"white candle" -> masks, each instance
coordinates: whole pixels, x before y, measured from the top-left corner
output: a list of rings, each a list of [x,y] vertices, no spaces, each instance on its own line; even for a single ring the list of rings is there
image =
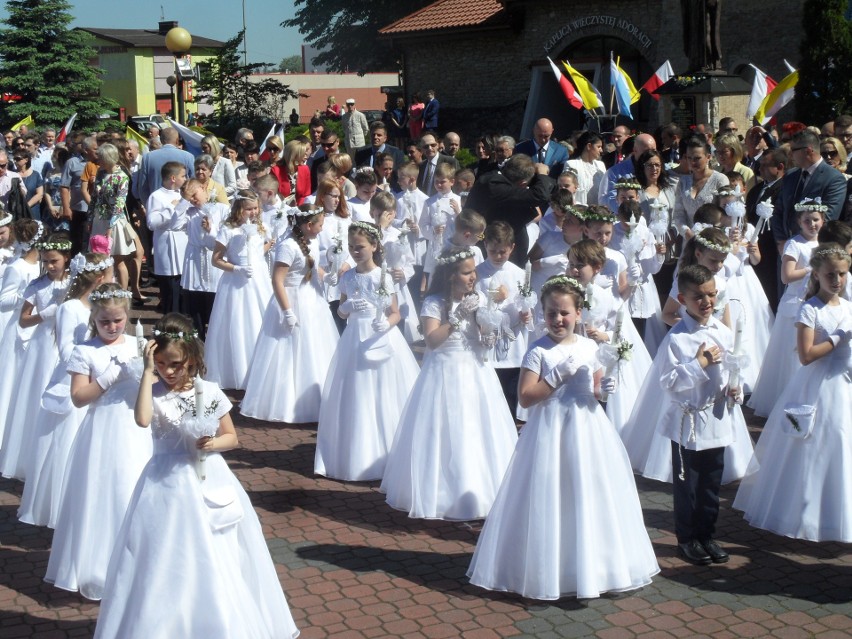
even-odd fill
[[[203,417],[204,407],[204,388],[202,379],[200,377],[196,377],[194,381],[195,404],[197,417]]]
[[[136,339],[138,356],[143,357],[144,355],[144,350],[147,342],[144,336],[144,332],[143,328],[141,324],[141,320],[137,320],[137,323],[135,327],[135,337]]]
[[[734,350],[734,354],[739,354],[740,352],[741,343],[745,320],[742,313],[738,317],[736,324],[735,331]]]
[[[377,301],[375,319],[378,320],[382,319],[384,312],[384,307],[385,301],[384,297],[385,285],[385,279],[387,272],[387,262],[383,260],[381,265],[379,286],[377,292]]]
[[[526,291],[530,289],[531,283],[531,276],[532,272],[531,261],[527,261],[525,268],[524,290]]]
[[[616,319],[614,333],[614,342],[618,340],[621,336],[622,328],[624,319],[625,307],[626,304],[622,304],[619,308],[616,315]]]
[[[205,415],[203,380],[199,377],[196,377],[193,384],[195,396],[195,407],[196,419],[202,419]],[[196,449],[196,473],[200,481],[206,480],[206,461],[207,455],[206,451]]]
[[[245,242],[247,266],[251,268],[252,266],[252,261],[251,240],[252,236],[247,234]]]

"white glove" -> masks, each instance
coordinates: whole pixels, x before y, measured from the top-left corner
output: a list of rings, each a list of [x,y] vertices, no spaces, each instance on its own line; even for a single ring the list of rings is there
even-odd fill
[[[828,337],[836,348],[840,342],[848,342],[852,337],[852,322],[847,319],[843,319],[833,333]]]
[[[615,377],[603,377],[600,382],[600,389],[601,393],[612,394],[616,392],[618,386],[617,381]]]
[[[372,326],[373,330],[377,333],[382,333],[390,329],[390,325],[388,320],[383,314],[382,317],[378,319],[373,319]]]
[[[233,272],[238,273],[243,275],[247,278],[251,278],[253,275],[253,267],[251,266],[234,265]]]
[[[324,279],[326,284],[333,287],[337,285],[339,281],[338,275],[336,271],[331,272],[326,274]]]
[[[42,319],[46,319],[55,318],[58,308],[57,304],[51,304],[37,313]]]
[[[473,293],[462,298],[455,311],[455,316],[460,319],[471,316],[476,311],[479,306],[479,297]]]
[[[287,327],[291,330],[299,325],[298,319],[296,315],[292,309],[287,309],[283,311],[283,320]]]
[[[539,261],[542,266],[553,266],[564,267],[564,269],[567,269],[568,263],[568,259],[566,255],[561,254],[553,255],[552,256],[542,257]]]
[[[641,267],[638,263],[634,263],[633,265],[628,267],[627,272],[627,278],[629,282],[639,282],[642,278],[642,271]]]
[[[106,390],[121,378],[125,372],[124,368],[119,363],[111,362],[107,369],[96,378],[96,383],[104,390]]]
[[[339,306],[339,311],[348,315],[354,312],[361,312],[366,310],[372,306],[366,299],[360,298],[346,298],[348,299]]]
[[[564,382],[569,377],[577,373],[578,367],[572,356],[568,356],[557,364],[544,378],[545,382],[552,387],[556,388]]]

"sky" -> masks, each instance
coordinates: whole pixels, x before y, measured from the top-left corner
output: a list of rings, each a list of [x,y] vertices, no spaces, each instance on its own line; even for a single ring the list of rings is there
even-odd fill
[[[233,37],[242,28],[243,4],[245,4],[246,40],[249,62],[277,63],[286,57],[301,54],[302,37],[295,28],[285,29],[279,26],[281,22],[296,15],[293,0],[70,0],[73,27],[156,29],[160,20],[175,20],[192,34],[223,41]],[[0,17],[6,18],[5,2],[0,7]]]

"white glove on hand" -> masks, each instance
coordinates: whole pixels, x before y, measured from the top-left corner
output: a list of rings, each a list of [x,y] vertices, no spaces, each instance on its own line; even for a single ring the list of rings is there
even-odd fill
[[[373,330],[377,333],[382,333],[390,329],[390,325],[388,319],[383,315],[381,318],[373,320],[372,325]]]
[[[56,316],[58,309],[58,305],[52,304],[38,312],[39,317],[43,319],[48,319],[53,318]]]
[[[553,388],[556,388],[564,382],[569,377],[577,373],[578,367],[572,356],[568,356],[557,364],[545,377],[544,381]]]
[[[233,271],[234,273],[238,273],[243,275],[247,278],[251,278],[253,275],[253,267],[249,266],[235,265]]]
[[[325,274],[325,283],[329,286],[337,286],[339,279],[337,272],[332,272]]]
[[[456,309],[455,312],[456,317],[460,319],[472,316],[479,306],[479,298],[476,294],[471,294],[466,296],[461,300]]]
[[[618,386],[617,381],[615,377],[605,377],[601,379],[600,385],[600,389],[601,393],[612,394],[616,392]]]
[[[640,264],[634,264],[628,267],[627,272],[627,276],[628,282],[639,282],[642,278],[642,270]]]
[[[372,306],[368,301],[362,298],[349,298],[339,306],[339,311],[348,315],[354,312],[361,312],[366,310]]]
[[[836,348],[840,342],[848,342],[852,337],[852,321],[844,318],[835,330],[829,337],[829,338]]]
[[[125,374],[125,371],[121,365],[112,361],[107,369],[96,378],[96,383],[105,391]]]
[[[283,320],[288,329],[292,330],[299,325],[298,319],[296,315],[292,309],[287,309],[283,311]]]

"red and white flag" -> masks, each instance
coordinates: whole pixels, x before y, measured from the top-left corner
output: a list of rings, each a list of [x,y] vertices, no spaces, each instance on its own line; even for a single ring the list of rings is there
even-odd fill
[[[561,72],[552,60],[548,56],[548,60],[565,97],[574,108],[581,109],[584,107],[583,101],[573,86]]]
[[[759,110],[761,105],[766,98],[773,90],[777,86],[777,82],[754,65],[750,63],[755,72],[754,82],[747,109],[747,119],[751,120]]]
[[[74,113],[67,121],[63,128],[59,131],[56,137],[55,142],[64,142],[72,130],[73,124],[77,116],[77,113]]]
[[[259,159],[262,161],[268,161],[271,156],[268,150],[265,149],[269,140],[276,132],[276,125],[277,124],[273,123],[271,128],[261,144],[259,148]]]
[[[673,69],[668,59],[666,60],[648,80],[640,87],[640,91],[643,89],[656,100],[660,100],[659,96],[654,92],[671,79],[674,75]]]

